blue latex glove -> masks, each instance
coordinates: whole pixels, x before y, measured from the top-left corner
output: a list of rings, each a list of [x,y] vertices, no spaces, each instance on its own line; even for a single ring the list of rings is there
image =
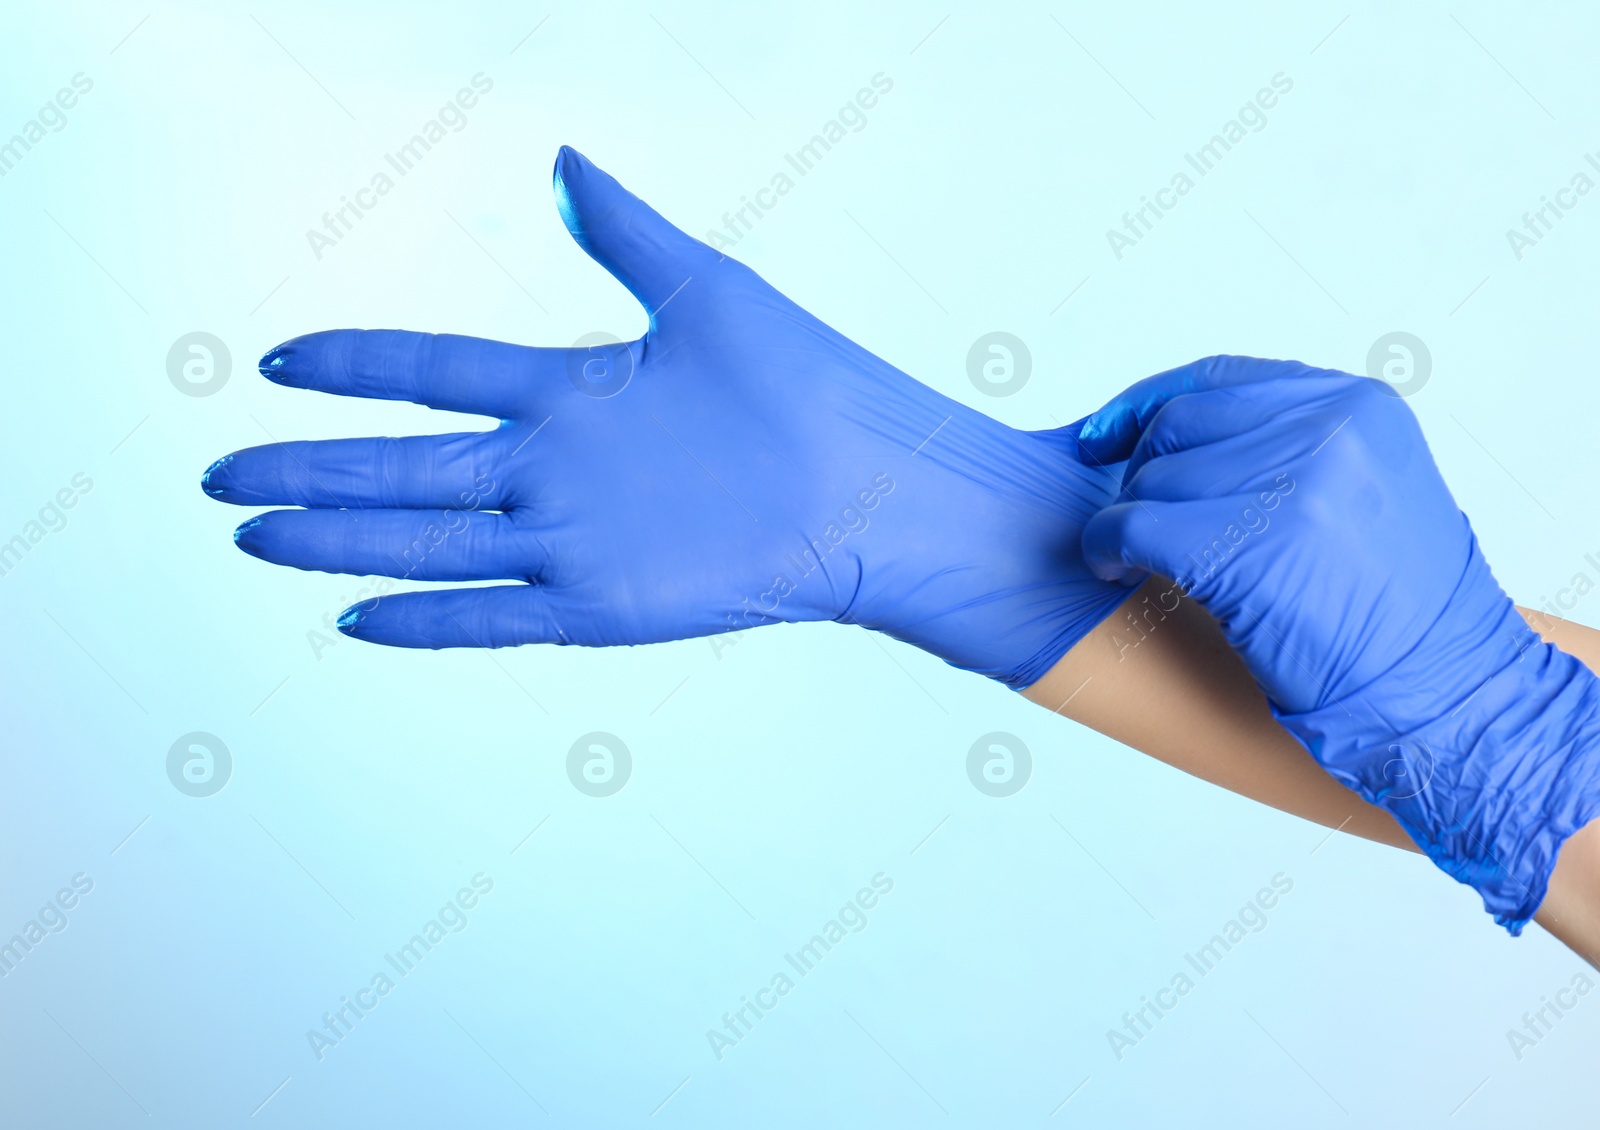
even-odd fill
[[[1467,520],[1450,496],[1409,407],[1380,382],[1288,362],[1217,356],[1149,379],[1130,388],[1084,422],[1079,439],[1088,454],[1103,461],[1128,458],[1122,499],[1091,519],[1084,532],[1085,555],[1099,576],[1117,580],[1147,569],[1171,577],[1213,614],[1269,698],[1277,718],[1337,780],[1391,813],[1439,867],[1478,890],[1494,918],[1516,935],[1539,908],[1561,843],[1600,812],[1600,684],[1582,663],[1540,640],[1496,583]]]
[[[1075,426],[1048,432],[1020,432],[940,395],[831,330],[743,266],[684,234],[572,149],[561,149],[554,175],[559,211],[574,239],[646,307],[650,330],[640,341],[590,349],[531,348],[472,338],[393,331],[332,331],[296,338],[267,353],[260,371],[276,383],[345,395],[395,399],[502,418],[490,433],[292,443],[242,450],[217,462],[202,479],[207,494],[232,504],[302,506],[248,520],[234,534],[240,549],[269,561],[305,569],[438,581],[517,580],[517,585],[390,595],[347,611],[339,625],[348,636],[410,647],[503,646],[536,642],[601,646],[675,640],[783,621],[845,620],[884,632],[1018,689],[1030,685],[1128,594],[1091,576],[1080,555],[1082,523],[1115,494],[1115,476],[1079,463]]]

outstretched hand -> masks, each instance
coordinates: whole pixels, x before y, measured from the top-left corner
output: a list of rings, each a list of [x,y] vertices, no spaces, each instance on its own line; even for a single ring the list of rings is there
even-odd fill
[[[681,232],[575,151],[563,147],[553,176],[561,216],[577,243],[633,293],[649,314],[649,331],[637,341],[583,349],[533,348],[471,338],[396,331],[335,330],[298,337],[268,352],[260,371],[278,384],[499,417],[492,432],[272,444],[224,456],[204,474],[210,496],[244,506],[295,506],[248,520],[234,534],[243,551],[296,568],[434,581],[512,580],[514,585],[392,594],[347,610],[339,627],[354,638],[409,647],[503,646],[537,642],[599,646],[675,640],[784,621],[839,620],[877,629],[1017,688],[1028,686],[1129,594],[1090,575],[1079,548],[1083,522],[1116,494],[1113,475],[1079,461],[1075,427],[1036,434],[1012,429],[940,395],[827,327],[742,265]]]

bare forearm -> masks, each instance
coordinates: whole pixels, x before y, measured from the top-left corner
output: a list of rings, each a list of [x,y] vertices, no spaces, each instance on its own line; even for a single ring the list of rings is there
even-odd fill
[[[1024,695],[1035,702],[1192,775],[1288,813],[1382,843],[1417,850],[1393,818],[1335,782],[1273,718],[1265,698],[1210,616],[1193,601],[1180,599],[1169,581],[1152,577],[1122,609],[1092,631]]]
[[[1152,577],[1121,610],[1090,633],[1024,695],[1031,700],[1192,775],[1288,813],[1371,840],[1414,851],[1416,847],[1388,812],[1369,804],[1327,775],[1295,740],[1275,722],[1265,698],[1210,616],[1191,600],[1180,600],[1168,581]],[[1536,921],[1594,965],[1600,966],[1600,824],[1597,820],[1572,837],[1563,848]],[[1522,609],[1524,617],[1544,638],[1600,674],[1600,631]]]

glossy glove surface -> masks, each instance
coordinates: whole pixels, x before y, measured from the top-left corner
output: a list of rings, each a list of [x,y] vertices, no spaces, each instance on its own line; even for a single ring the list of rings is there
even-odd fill
[[[1582,663],[1540,640],[1494,580],[1465,515],[1456,507],[1408,405],[1380,382],[1292,363],[1217,356],[1150,378],[1128,389],[1085,422],[1079,435],[1086,454],[1106,462],[1127,457],[1122,497],[1087,523],[1085,555],[1099,576],[1121,581],[1147,570],[1171,577],[1212,613],[1265,692],[1279,720],[1334,777],[1392,814],[1441,868],[1479,890],[1495,919],[1516,934],[1539,907],[1561,843],[1600,812],[1600,684]]]
[[[940,395],[831,330],[742,265],[682,233],[575,151],[563,148],[554,170],[559,212],[577,242],[636,296],[651,317],[648,334],[634,342],[583,349],[531,348],[471,338],[392,331],[329,331],[289,340],[262,359],[262,374],[281,384],[339,394],[396,399],[501,418],[501,427],[485,433],[277,444],[235,452],[207,470],[202,487],[216,499],[247,506],[300,506],[250,519],[235,534],[241,549],[272,562],[307,569],[433,581],[513,580],[515,585],[388,595],[348,610],[339,625],[355,638],[408,647],[503,646],[535,642],[608,646],[695,637],[781,621],[844,620],[882,631],[1018,689],[1031,684],[1128,594],[1090,575],[1080,553],[1082,523],[1115,494],[1115,475],[1079,462],[1075,427],[1037,434],[1013,429]]]

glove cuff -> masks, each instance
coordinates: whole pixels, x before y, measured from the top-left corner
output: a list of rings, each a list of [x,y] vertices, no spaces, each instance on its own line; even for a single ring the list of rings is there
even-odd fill
[[[1489,577],[1489,587],[1465,584],[1469,603],[1483,607],[1451,611],[1470,613],[1473,633],[1493,635],[1485,644],[1500,665],[1475,686],[1457,681],[1467,657],[1439,650],[1439,640],[1425,638],[1411,657],[1362,691],[1310,713],[1274,715],[1338,781],[1395,816],[1407,833],[1442,870],[1479,891],[1494,920],[1516,936],[1542,903],[1561,845],[1600,813],[1600,681],[1579,661],[1540,639]],[[1405,707],[1431,698],[1435,717],[1419,722]]]

